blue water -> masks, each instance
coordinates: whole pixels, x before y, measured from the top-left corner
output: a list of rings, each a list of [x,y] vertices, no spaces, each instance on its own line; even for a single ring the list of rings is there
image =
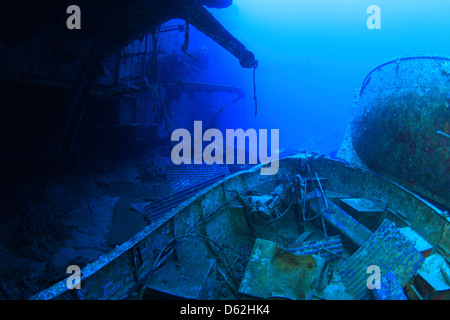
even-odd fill
[[[326,0],[305,1],[291,0],[270,1],[266,0],[235,0],[227,9],[208,9],[224,26],[254,54],[259,63],[256,73],[256,83],[258,106],[258,116],[254,116],[252,70],[242,68],[237,59],[216,43],[196,30],[191,31],[197,41],[207,47],[210,60],[209,72],[214,74],[218,82],[243,88],[246,93],[245,101],[230,107],[218,118],[218,126],[224,128],[280,128],[280,147],[290,146],[326,154],[338,148],[343,140],[355,92],[359,89],[366,75],[378,65],[399,57],[422,54],[450,56],[450,2],[442,0],[414,1],[398,0],[394,1],[380,0],[375,1],[345,0],[336,1]],[[366,22],[370,15],[366,11],[370,5],[378,5],[381,11],[381,29],[368,30]]]

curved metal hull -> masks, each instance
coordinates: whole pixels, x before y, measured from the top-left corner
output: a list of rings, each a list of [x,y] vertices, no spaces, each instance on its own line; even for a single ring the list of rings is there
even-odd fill
[[[356,163],[360,161],[369,168],[400,183],[417,192],[450,207],[450,195],[448,191],[450,180],[450,153],[449,149],[450,119],[450,88],[448,80],[450,72],[450,58],[417,56],[394,60],[379,66],[369,73],[363,83],[359,94],[354,101],[352,115],[345,140],[339,156],[343,159]]]

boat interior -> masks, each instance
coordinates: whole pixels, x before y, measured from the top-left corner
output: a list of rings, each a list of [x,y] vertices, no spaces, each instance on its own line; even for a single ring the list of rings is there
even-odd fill
[[[164,215],[152,215],[155,207],[148,204],[140,209],[150,224],[145,229],[82,271],[84,283],[82,290],[68,290],[62,282],[38,294],[34,298],[74,298],[155,299],[193,299],[197,300],[242,299],[341,300],[380,299],[448,299],[449,249],[448,231],[450,219],[447,213],[400,185],[365,169],[340,161],[314,155],[298,154],[280,160],[280,171],[274,176],[259,175],[261,165],[231,175],[203,189]],[[378,280],[374,268],[383,273],[384,290],[374,290]]]

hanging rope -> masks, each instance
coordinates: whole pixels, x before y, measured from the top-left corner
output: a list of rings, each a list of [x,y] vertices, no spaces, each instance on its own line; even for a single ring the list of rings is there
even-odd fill
[[[81,162],[79,156],[78,140],[75,140],[75,152],[78,169],[81,182],[82,192],[84,196],[87,206],[89,213],[90,218],[93,225],[96,225],[95,220],[93,216],[93,213],[87,193],[85,180],[83,174],[82,175]]]
[[[239,96],[227,104],[223,106],[219,109],[216,112],[213,116],[211,116],[207,123],[207,127],[213,126],[216,120],[217,116],[229,106],[235,103],[239,100],[243,98],[245,96],[240,95]]]
[[[160,30],[160,26],[158,26],[152,33],[152,45],[153,49],[152,64],[153,84],[153,101],[154,111],[156,114],[156,97],[158,88],[156,87],[159,85],[158,80],[158,74],[157,47]]]
[[[254,94],[255,110],[255,118],[257,114],[257,103],[256,86],[256,72],[257,64],[255,64],[255,66],[253,68],[253,84]]]
[[[159,101],[160,109],[162,112],[164,118],[165,124],[169,137],[171,136],[170,124],[169,121],[163,95],[162,88],[161,80],[160,69],[158,61],[158,54],[157,52],[158,40],[161,29],[160,25],[152,32],[153,54],[152,64],[153,82],[153,103],[155,115],[157,110],[157,96],[159,97]]]
[[[184,43],[181,48],[182,51],[191,58],[197,61],[197,59],[187,52],[189,45],[189,24],[186,20],[185,22],[185,34]]]

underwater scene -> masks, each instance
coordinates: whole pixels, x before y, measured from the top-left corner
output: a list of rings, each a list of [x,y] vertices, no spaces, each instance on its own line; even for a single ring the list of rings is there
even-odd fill
[[[68,1],[2,0],[0,10],[0,300],[181,300],[169,311],[175,315],[205,316],[238,315],[277,316],[271,302],[304,300],[450,300],[450,280],[450,2],[443,0],[415,1],[359,0],[194,0]],[[229,301],[217,305],[205,301]]]

